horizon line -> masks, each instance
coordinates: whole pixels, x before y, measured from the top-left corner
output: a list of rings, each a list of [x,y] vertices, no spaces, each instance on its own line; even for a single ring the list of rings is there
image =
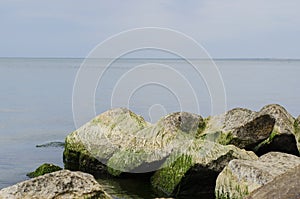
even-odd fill
[[[184,58],[161,57],[134,57],[114,58],[95,58],[75,57],[25,57],[18,56],[14,57],[0,57],[0,59],[114,59],[133,60],[141,60],[146,59],[151,60],[155,60],[159,59],[164,60],[184,60],[182,59]],[[215,60],[300,60],[300,58],[280,58],[256,57],[213,57],[210,59]],[[203,60],[208,60],[211,58],[185,58],[184,59]]]

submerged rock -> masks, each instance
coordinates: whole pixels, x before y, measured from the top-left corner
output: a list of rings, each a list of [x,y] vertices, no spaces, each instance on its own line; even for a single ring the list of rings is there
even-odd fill
[[[54,141],[56,142],[51,142],[43,144],[36,145],[37,148],[41,148],[46,147],[44,148],[53,147],[57,147],[64,148],[65,144],[66,143],[62,142]]]
[[[299,156],[299,151],[300,147],[299,142],[299,133],[295,127],[296,122],[294,118],[287,112],[285,108],[277,104],[272,104],[264,106],[260,111],[259,114],[268,114],[275,118],[275,124],[271,134],[268,139],[256,146],[255,150],[258,155],[261,155],[271,151],[275,151],[287,153]]]
[[[202,136],[209,140],[225,145],[232,144],[240,148],[244,148],[246,149],[253,150],[257,144],[268,138],[273,129],[275,122],[274,118],[267,114],[259,114],[256,112],[247,109],[241,108],[235,108],[223,114],[215,116],[210,117],[206,119],[206,128],[203,133]]]
[[[300,188],[299,190],[300,183],[299,178],[300,180],[300,166],[296,166],[298,167],[289,170],[283,174],[276,177],[270,182],[252,192],[246,199],[255,199],[259,198],[268,199],[299,199],[300,197]]]
[[[184,142],[180,149],[170,155],[162,166],[160,170],[156,171],[151,180],[152,185],[155,189],[168,195],[179,197],[186,195],[186,196],[197,195],[202,198],[214,198],[214,193],[215,181],[218,175],[231,159],[239,159],[256,160],[257,156],[253,152],[249,152],[231,145],[224,146],[213,142],[201,140],[195,140],[188,142]]]
[[[229,162],[228,166],[226,166],[217,178],[215,190],[216,198],[225,199],[242,199],[250,193],[262,186],[272,181],[275,177],[280,175],[284,173],[290,169],[294,168],[300,165],[300,158],[296,156],[288,154],[277,152],[271,152],[259,157],[257,161],[241,160],[233,160]]]
[[[99,185],[92,175],[80,172],[73,172],[66,170],[63,170],[48,174],[22,182],[12,186],[0,190],[0,199],[9,198],[22,199],[39,198],[44,199],[63,198],[67,199],[72,198],[80,198],[84,199],[91,198],[96,198],[111,199],[111,197],[104,192],[100,184]]]
[[[117,108],[104,112],[66,137],[65,143],[64,158],[65,168],[73,170],[82,170],[96,175],[107,172],[107,168],[105,164],[110,157],[122,148],[133,139],[135,134],[140,130],[149,125],[142,117],[137,115],[129,110],[122,108]]]
[[[61,170],[63,169],[58,166],[52,164],[46,163],[44,163],[44,164],[40,166],[33,172],[27,174],[28,177],[32,178],[40,176],[45,174],[50,173]]]

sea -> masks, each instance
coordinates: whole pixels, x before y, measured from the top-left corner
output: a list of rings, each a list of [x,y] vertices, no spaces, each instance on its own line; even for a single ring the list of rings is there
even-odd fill
[[[274,103],[282,105],[296,118],[300,113],[300,60],[284,59],[230,59],[194,60],[151,58],[151,59],[134,58],[102,60],[86,60],[82,58],[0,58],[0,189],[28,179],[26,174],[34,170],[40,165],[46,162],[55,164],[63,167],[62,155],[64,147],[35,147],[50,142],[63,142],[67,135],[97,115],[109,109],[117,107],[125,107],[144,117],[148,121],[153,123],[166,114],[179,111],[193,112],[205,117],[211,115],[218,114],[236,107],[241,107],[259,111],[263,106]],[[150,198],[155,196],[150,187],[128,180],[99,179],[107,191],[117,198]]]

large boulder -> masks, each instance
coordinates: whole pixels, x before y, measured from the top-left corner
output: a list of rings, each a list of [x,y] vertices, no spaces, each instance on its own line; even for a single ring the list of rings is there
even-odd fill
[[[283,174],[276,177],[270,182],[252,192],[246,199],[255,199],[259,198],[268,199],[299,199],[300,197],[300,188],[299,190],[300,183],[299,178],[300,180],[300,165],[288,171]]]
[[[274,118],[267,114],[260,114],[256,112],[247,109],[241,108],[235,108],[223,114],[215,116],[212,116],[206,119],[206,128],[203,133],[202,136],[209,140],[225,145],[232,144],[240,148],[244,148],[246,149],[253,150],[257,144],[258,144],[269,137],[273,129],[275,122]]]
[[[33,198],[46,199],[61,198],[59,199],[80,198],[94,198],[111,199],[111,197],[104,192],[102,187],[97,182],[92,175],[80,172],[73,172],[66,170],[63,170],[48,174],[22,182],[12,186],[0,190],[0,199],[12,198],[19,199],[29,199]]]
[[[169,196],[173,196],[180,197],[184,196],[188,197],[193,196],[197,196],[201,198],[214,198],[214,189],[217,176],[228,163],[231,159],[239,159],[256,160],[257,156],[252,152],[248,152],[231,145],[224,146],[210,141],[198,139],[199,140],[187,141],[183,142],[181,148],[171,154],[159,170],[155,172],[151,180],[152,186],[157,190]]]
[[[118,151],[130,142],[138,131],[149,125],[142,117],[137,115],[129,110],[124,108],[117,108],[104,112],[66,137],[65,144],[64,157],[63,157],[66,169],[75,170],[79,170],[91,173],[95,175],[99,175],[107,172],[106,162],[114,153]]]
[[[201,116],[195,114],[183,112],[176,112],[168,115],[160,119],[157,123],[143,129],[136,133],[133,140],[127,141],[125,146],[115,153],[108,161],[109,171],[112,175],[119,175],[123,172],[138,173],[143,173],[157,170],[169,155],[187,143],[189,143],[197,137],[202,132],[205,127],[205,124]]]
[[[289,114],[285,108],[277,104],[271,104],[265,106],[260,110],[259,114],[263,115],[268,114],[272,116],[276,121],[273,129],[271,134],[270,134],[269,138],[264,141],[256,146],[255,150],[258,155],[261,155],[271,151],[275,151],[287,153],[299,156],[299,151],[300,147],[298,139],[299,139],[299,133],[297,133],[296,122],[292,115]]]
[[[290,169],[294,168],[300,165],[300,158],[296,156],[288,154],[277,152],[271,152],[259,157],[257,161],[241,160],[233,160],[229,162],[228,166],[226,166],[217,178],[215,190],[216,198],[225,199],[242,199],[250,193],[262,186],[272,181],[275,177],[280,175],[286,172]]]

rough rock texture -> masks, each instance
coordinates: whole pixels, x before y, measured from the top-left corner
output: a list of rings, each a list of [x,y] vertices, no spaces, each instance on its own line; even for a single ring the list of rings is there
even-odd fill
[[[160,119],[157,123],[150,126],[139,131],[132,140],[128,141],[121,150],[117,152],[109,159],[108,164],[110,173],[114,175],[118,175],[122,172],[131,172],[140,173],[149,172],[157,170],[169,155],[174,151],[183,146],[186,142],[190,142],[197,137],[205,127],[205,124],[201,116],[194,114],[183,112],[177,112],[166,116]]]
[[[45,199],[55,199],[84,198],[84,199],[91,198],[97,198],[110,199],[111,197],[106,194],[101,187],[93,177],[89,174],[84,173],[80,172],[73,172],[66,170],[63,170],[48,174],[19,183],[10,187],[5,188],[0,191],[0,199],[9,199],[13,198],[18,199],[30,199],[34,198]]]
[[[274,118],[267,114],[260,114],[256,112],[247,109],[241,108],[237,108],[220,115],[210,117],[206,119],[206,128],[203,133],[202,136],[206,137],[209,140],[225,145],[232,144],[240,148],[250,149],[253,150],[257,144],[268,138],[273,129],[275,122]]]
[[[61,170],[63,169],[58,166],[52,164],[46,163],[44,163],[44,164],[40,166],[33,172],[28,173],[27,176],[31,178],[40,176],[45,174],[50,173]]]
[[[168,195],[179,197],[184,196],[197,195],[201,198],[214,198],[214,187],[217,176],[228,163],[231,159],[243,159],[254,160],[258,157],[252,152],[248,152],[231,145],[224,146],[214,142],[206,141],[199,139],[197,140],[183,142],[182,147],[178,150],[173,152],[166,160],[160,169],[152,176],[151,183],[155,189]]]
[[[260,110],[259,114],[263,115],[264,114],[268,114],[272,116],[276,120],[274,128],[269,138],[258,145],[255,150],[258,155],[261,155],[271,151],[275,151],[287,153],[299,156],[299,151],[300,147],[298,139],[299,139],[299,133],[296,132],[295,124],[295,119],[287,112],[285,108],[277,104],[271,104],[265,106]]]
[[[297,143],[297,146],[300,153],[300,114],[295,121],[294,123],[295,135]]]
[[[229,199],[241,199],[261,186],[273,180],[277,176],[284,173],[290,169],[297,167],[300,163],[300,158],[296,156],[288,154],[277,152],[271,152],[261,156],[257,161],[239,160],[234,160],[230,161],[228,165],[223,170],[219,175],[216,182],[216,186],[215,190],[216,198]]]
[[[297,167],[288,171],[283,174],[276,177],[270,182],[259,188],[251,193],[246,199],[255,199],[259,198],[268,199],[299,199],[300,197],[300,188],[299,190],[300,184],[300,166],[297,166]]]
[[[137,132],[149,125],[143,118],[124,108],[117,108],[104,112],[66,137],[65,143],[64,158],[65,168],[72,170],[79,170],[88,172],[96,175],[107,172],[107,167],[104,165],[109,158],[117,151],[124,147],[126,143],[133,139]]]

